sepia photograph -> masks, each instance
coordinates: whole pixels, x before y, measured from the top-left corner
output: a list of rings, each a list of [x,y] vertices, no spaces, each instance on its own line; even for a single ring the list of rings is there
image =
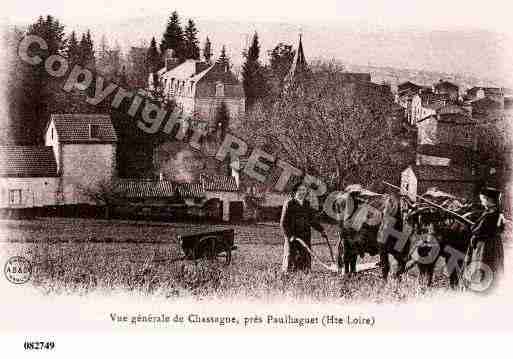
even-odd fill
[[[508,307],[513,297],[513,178],[513,29],[510,16],[513,5],[506,1],[319,1],[314,4],[289,1],[146,2],[90,0],[86,2],[50,0],[43,2],[23,1],[1,5],[0,98],[0,251],[1,281],[0,333],[15,335],[12,353],[55,352],[71,343],[55,333],[158,335],[187,331],[194,335],[255,332],[307,335],[343,335],[406,332],[510,332],[513,316]]]

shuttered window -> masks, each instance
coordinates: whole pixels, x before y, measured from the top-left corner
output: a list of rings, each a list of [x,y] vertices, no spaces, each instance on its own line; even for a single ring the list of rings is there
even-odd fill
[[[9,205],[20,205],[22,202],[21,197],[21,193],[22,193],[21,189],[11,189],[13,190],[9,190]]]

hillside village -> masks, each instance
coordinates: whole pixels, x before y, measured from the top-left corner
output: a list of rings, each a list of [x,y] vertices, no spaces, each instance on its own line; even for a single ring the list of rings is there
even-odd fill
[[[161,61],[156,61],[154,69],[135,84],[141,96],[177,108],[183,123],[203,128],[207,134],[201,141],[202,151],[193,150],[187,142],[166,138],[151,142],[150,149],[137,157],[129,151],[139,145],[125,133],[109,108],[96,112],[73,111],[50,114],[45,127],[38,135],[44,140],[38,145],[9,144],[0,147],[0,206],[4,215],[11,216],[27,213],[59,215],[61,207],[76,213],[92,207],[109,208],[117,216],[150,216],[154,214],[171,218],[213,218],[227,221],[276,219],[287,194],[273,189],[280,172],[272,169],[268,182],[260,183],[247,177],[243,170],[248,158],[244,157],[218,163],[213,157],[227,132],[244,137],[244,127],[257,103],[274,110],[277,105],[264,98],[260,102],[246,79],[234,73],[228,62],[210,60],[209,55],[202,59],[197,56],[186,58],[170,47],[161,53]],[[465,88],[444,78],[433,84],[421,84],[408,81],[393,88],[372,78],[370,73],[339,71],[335,80],[341,86],[337,91],[352,103],[376,98],[389,109],[382,119],[391,142],[387,155],[394,164],[389,177],[413,197],[433,187],[463,199],[471,199],[484,183],[503,188],[510,173],[511,142],[502,135],[511,126],[513,90],[505,88],[477,87]],[[301,85],[304,76],[315,79],[318,73],[312,68],[308,59],[308,34],[303,34],[291,50],[293,57],[287,66],[275,97],[286,100],[288,91],[309,91],[308,85]],[[137,162],[152,170],[142,173],[139,169],[128,174],[127,168],[140,168]],[[337,174],[333,187],[343,183],[343,174]],[[377,185],[379,179],[374,179],[368,184]]]

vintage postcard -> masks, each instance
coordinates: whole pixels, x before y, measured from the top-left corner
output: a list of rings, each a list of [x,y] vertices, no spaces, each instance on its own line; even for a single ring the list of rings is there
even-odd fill
[[[512,168],[513,138],[513,31],[510,2],[426,1],[331,0],[308,3],[293,1],[102,1],[70,2],[52,0],[2,4],[0,131],[0,279],[0,333],[16,336],[16,353],[68,351],[71,342],[59,335],[102,334],[91,340],[114,351],[104,339],[112,335],[161,337],[179,333],[228,335],[266,333],[272,335],[369,335],[398,332],[506,332],[511,330],[513,205]]]

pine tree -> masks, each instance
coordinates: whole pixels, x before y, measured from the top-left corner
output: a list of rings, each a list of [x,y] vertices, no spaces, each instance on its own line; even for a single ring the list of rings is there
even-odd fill
[[[94,46],[91,37],[90,31],[88,29],[87,32],[82,34],[81,40],[79,44],[80,59],[80,63],[82,66],[93,67],[95,66],[94,50]]]
[[[154,36],[151,40],[149,49],[148,50],[146,56],[146,65],[149,73],[153,73],[159,70],[162,66],[162,60],[157,48],[156,43],[155,37]]]
[[[15,111],[23,121],[21,134],[23,142],[33,144],[40,144],[43,138],[42,134],[50,113],[58,106],[59,98],[63,91],[57,87],[56,83],[44,68],[44,61],[38,65],[26,67],[24,63],[17,69],[20,73],[15,76],[22,78],[22,91],[21,96],[18,96],[15,101],[20,104],[20,108]],[[49,14],[45,19],[41,15],[36,22],[28,27],[27,31],[27,35],[35,35],[43,38],[48,46],[47,50],[40,49],[32,50],[43,58],[53,54],[66,55],[66,42],[64,30],[64,26],[56,19]]]
[[[78,41],[76,37],[76,34],[73,30],[67,42],[66,54],[70,63],[73,64],[79,64],[80,62],[80,49]]]
[[[197,30],[194,21],[190,18],[184,32],[184,55],[186,59],[192,59],[199,60],[200,54],[199,42],[197,38],[198,31]]]
[[[211,63],[212,53],[212,47],[211,42],[207,36],[203,50],[203,56],[206,62],[210,64]]]
[[[30,25],[28,29],[27,34],[36,35],[42,37],[45,41],[48,46],[48,50],[42,50],[42,52],[46,51],[47,54],[63,54],[66,46],[66,43],[64,31],[64,26],[60,24],[59,20],[55,19],[51,15],[47,15],[45,20],[41,15],[35,24]]]
[[[221,65],[224,68],[228,70],[230,69],[230,60],[226,53],[226,49],[225,45],[223,45],[221,51],[220,57],[218,58],[217,63]]]
[[[252,43],[249,49],[242,54],[245,58],[245,62],[242,67],[243,85],[246,97],[247,110],[251,108],[257,101],[264,98],[267,93],[267,85],[262,66],[259,61],[259,57],[260,47],[257,33],[255,33],[253,37]]]
[[[100,44],[98,50],[98,59],[97,63],[100,70],[101,71],[108,65],[109,59],[109,54],[110,50],[107,39],[105,35],[102,35],[100,42]]]
[[[90,30],[88,29],[86,34],[87,52],[88,57],[87,59],[89,62],[91,67],[94,67],[95,65],[95,55],[94,46],[91,35]]]
[[[171,49],[174,51],[174,55],[181,60],[185,59],[184,58],[184,37],[182,29],[180,25],[180,20],[177,12],[175,10],[170,17],[160,45],[160,50],[161,54],[165,54],[166,50]]]

